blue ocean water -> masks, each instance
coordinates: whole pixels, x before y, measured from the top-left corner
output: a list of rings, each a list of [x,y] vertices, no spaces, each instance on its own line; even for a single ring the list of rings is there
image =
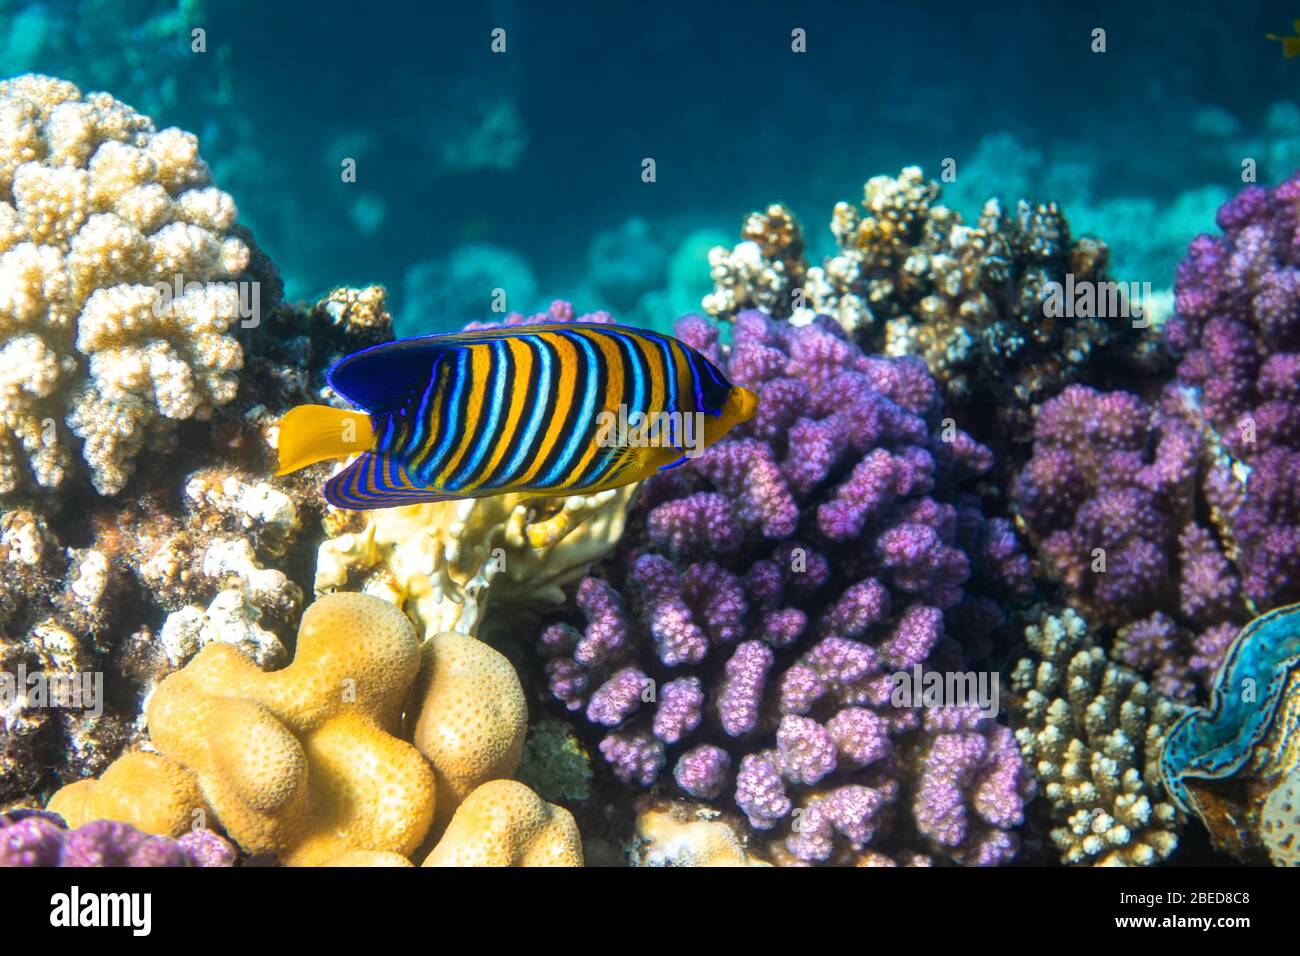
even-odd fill
[[[731,242],[745,212],[782,200],[796,210],[816,254],[831,244],[827,223],[835,201],[859,199],[865,179],[915,164],[936,178],[946,158],[957,165],[945,199],[971,217],[991,195],[1059,199],[1076,229],[1107,240],[1117,277],[1168,288],[1181,250],[1196,232],[1211,228],[1214,207],[1241,186],[1243,160],[1254,160],[1259,182],[1278,181],[1300,163],[1300,59],[1286,60],[1265,32],[1288,33],[1298,10],[1279,2],[1028,4],[715,2],[371,2],[364,4],[250,0],[0,0],[0,75],[44,71],[117,96],[165,124],[195,131],[215,177],[285,275],[290,296],[309,298],[337,284],[385,283],[403,334],[454,327],[486,314],[494,286],[508,289],[512,308],[533,309],[555,296],[665,326],[710,287],[704,255],[714,243]],[[644,161],[654,160],[654,182],[643,181]],[[1105,31],[1105,52],[1093,51],[1097,29]],[[341,175],[346,161],[355,160],[355,182]]]

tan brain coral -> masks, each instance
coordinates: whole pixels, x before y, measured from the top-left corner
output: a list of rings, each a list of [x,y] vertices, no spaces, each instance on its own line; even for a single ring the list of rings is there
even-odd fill
[[[147,715],[153,744],[164,757],[194,773],[221,827],[248,853],[270,853],[292,865],[323,864],[353,849],[408,855],[422,842],[433,815],[435,787],[432,770],[416,749],[393,735],[419,665],[419,645],[412,627],[402,613],[385,601],[359,594],[336,594],[320,599],[304,613],[293,663],[278,672],[264,673],[250,659],[225,643],[208,645],[186,667],[163,680],[148,703]]]
[[[229,195],[212,187],[194,135],[175,129],[156,130],[150,120],[104,93],[83,94],[73,84],[31,74],[0,83],[0,494],[12,493],[31,481],[44,488],[60,488],[71,463],[75,435],[93,485],[103,495],[122,490],[143,447],[167,441],[173,420],[202,417],[234,397],[244,354],[232,331],[261,292],[256,282],[235,284],[249,276],[254,251],[236,226],[237,209]]]
[[[124,755],[112,764],[99,779],[82,780],[64,787],[50,800],[47,809],[60,814],[73,828],[96,819],[125,820],[148,832],[176,838],[198,826],[204,826],[211,811],[201,791],[197,777],[181,765],[155,753],[136,751]]]
[[[437,818],[445,821],[472,790],[490,780],[512,776],[520,761],[527,729],[527,707],[522,687],[508,659],[477,639],[454,633],[442,633],[426,642],[418,696],[419,714],[414,733],[414,744],[433,763],[437,784]]]
[[[501,866],[524,867],[583,866],[581,839],[574,819],[568,810],[545,801],[522,783],[509,780],[495,780],[478,787],[460,805],[439,842],[422,864],[429,867],[448,866]]]

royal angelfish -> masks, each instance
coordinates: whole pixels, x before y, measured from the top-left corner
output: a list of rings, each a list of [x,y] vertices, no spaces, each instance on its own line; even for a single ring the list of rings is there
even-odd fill
[[[278,438],[279,475],[325,460],[360,455],[354,462],[326,482],[323,495],[335,507],[357,510],[512,493],[544,495],[588,494],[629,484],[697,454],[753,415],[758,399],[750,390],[730,384],[721,371],[702,355],[671,336],[613,325],[579,323],[520,326],[404,339],[360,351],[339,361],[327,374],[330,386],[362,412],[315,405],[296,406],[283,417]]]

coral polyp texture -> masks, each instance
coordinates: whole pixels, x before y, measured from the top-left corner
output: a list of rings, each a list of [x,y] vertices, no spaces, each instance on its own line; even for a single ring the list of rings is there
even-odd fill
[[[1173,706],[1148,686],[1134,670],[1112,661],[1089,636],[1086,621],[1069,609],[1055,615],[1044,613],[1024,634],[1031,655],[1021,660],[1012,674],[1012,710],[1017,722],[1016,739],[1051,808],[1054,825],[1049,834],[1063,862],[1070,865],[1145,866],[1162,862],[1175,850],[1184,818],[1166,797],[1160,782],[1159,760],[1165,736],[1176,716]]]
[[[1218,210],[1217,223],[1223,234],[1197,236],[1178,268],[1175,283],[1175,314],[1165,326],[1166,342],[1179,357],[1178,378],[1197,393],[1204,413],[1246,480],[1220,482],[1214,502],[1227,516],[1233,541],[1241,556],[1243,590],[1259,613],[1300,599],[1300,449],[1300,204],[1299,172],[1272,190],[1250,185]]]
[[[205,417],[235,397],[244,353],[233,326],[254,320],[251,289],[259,296],[258,309],[273,307],[274,290],[254,278],[255,252],[239,227],[232,197],[212,186],[194,136],[176,128],[156,130],[151,120],[103,93],[82,94],[73,84],[30,74],[0,83],[0,496],[30,488],[61,489],[78,453],[94,488],[104,496],[122,491],[143,448],[161,449],[174,439],[175,421]]]
[[[1223,516],[1201,504],[1216,484],[1230,481],[1188,395],[1176,387],[1168,388],[1154,408],[1127,391],[1102,392],[1075,384],[1042,405],[1034,426],[1033,454],[1013,483],[1011,498],[1020,526],[1036,549],[1041,576],[1059,586],[1065,598],[1095,627],[1112,631],[1117,657],[1148,675],[1159,692],[1179,699],[1204,694],[1239,623],[1249,618],[1237,569],[1228,557],[1236,549],[1220,535]]]
[[[604,734],[598,748],[617,778],[634,789],[658,783],[744,815],[774,861],[798,863],[936,859],[985,864],[1011,860],[1018,844],[1013,834],[1032,786],[1009,730],[974,704],[924,710],[891,704],[892,674],[961,668],[960,640],[979,640],[1002,623],[1001,610],[986,594],[1013,602],[1028,589],[1028,566],[1006,521],[987,520],[959,486],[990,468],[990,452],[959,431],[943,432],[938,388],[919,359],[867,357],[828,319],[795,327],[750,310],[737,316],[729,349],[720,347],[717,329],[697,316],[680,320],[675,333],[761,397],[757,415],[692,462],[647,482],[633,537],[575,590],[575,617],[547,626],[540,637],[552,694],[581,725]]]
[[[411,623],[393,605],[371,596],[341,593],[320,599],[304,615],[293,664],[269,674],[227,643],[208,645],[184,668],[164,680],[152,694],[147,710],[151,741],[161,757],[194,778],[214,820],[247,854],[270,854],[289,865],[318,865],[353,849],[408,854],[418,848],[433,818],[435,792],[433,769],[413,746],[394,735],[419,666],[419,643]],[[112,767],[90,792],[90,801],[111,799],[95,791],[112,786],[128,791],[115,797],[120,807],[157,798],[138,789],[154,777],[141,773],[112,777]],[[169,832],[186,825],[197,807],[176,806],[180,819],[168,823]],[[130,822],[158,827],[158,815],[152,812]],[[54,798],[70,814],[76,801]]]
[[[564,808],[547,802],[523,784],[512,780],[493,780],[473,789],[459,806],[438,843],[422,863],[425,867],[461,866],[558,867],[578,867],[583,865],[582,843],[574,817]]]
[[[1152,360],[1152,342],[1143,335],[1144,319],[1105,313],[1111,302],[1129,308],[1124,292],[1109,281],[1106,246],[1095,238],[1074,238],[1057,204],[1021,202],[1006,210],[996,198],[987,202],[973,225],[939,202],[941,187],[911,166],[895,177],[877,176],[866,182],[861,208],[843,201],[835,206],[830,227],[838,249],[819,266],[804,261],[802,234],[788,209],[778,204],[747,218],[739,246],[714,248],[709,259],[716,290],[703,299],[707,313],[729,320],[748,307],[800,324],[819,314],[831,316],[872,352],[923,357],[955,408],[986,415],[992,408],[1002,430],[1026,431],[1034,405],[1070,382],[1081,380],[1115,359],[1141,367]],[[1105,306],[1076,310],[1071,292],[1077,287],[1105,299]],[[1058,311],[1046,304],[1072,299]]]
[[[429,760],[434,769],[437,786],[437,818],[444,823],[472,790],[488,781],[513,776],[522,756],[528,716],[524,693],[512,665],[498,651],[471,637],[452,632],[436,635],[425,642],[417,696],[418,715],[413,734],[414,745]]]

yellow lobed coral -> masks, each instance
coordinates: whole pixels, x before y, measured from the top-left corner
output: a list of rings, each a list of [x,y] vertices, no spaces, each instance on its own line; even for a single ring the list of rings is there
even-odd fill
[[[1050,835],[1066,864],[1116,865],[1151,865],[1163,861],[1176,849],[1182,817],[1165,798],[1159,782],[1158,760],[1165,733],[1175,717],[1173,705],[1150,689],[1133,671],[1112,661],[1088,638],[1086,622],[1069,608],[1056,616],[1045,615],[1025,630],[1026,642],[1035,656],[1020,660],[1012,675],[1012,705],[1018,727],[1015,734],[1026,762],[1040,782],[1059,824]]]
[[[207,818],[211,811],[203,795],[196,775],[181,765],[156,753],[133,751],[124,755],[112,764],[99,779],[86,779],[63,787],[50,799],[47,809],[61,815],[71,828],[98,819],[127,821],[147,832],[176,838],[193,829],[207,825]]]
[[[325,865],[332,867],[365,868],[413,868],[413,864],[405,857],[399,854],[389,852],[360,850],[353,850],[340,855],[329,860]]]
[[[430,867],[455,866],[574,867],[583,865],[581,840],[574,817],[564,808],[546,802],[523,784],[513,780],[495,780],[479,786],[459,806],[438,843],[421,865]]]
[[[157,131],[150,120],[104,93],[83,94],[74,85],[44,76],[28,75],[0,83],[0,494],[13,492],[29,479],[46,488],[61,487],[68,469],[75,434],[94,487],[102,494],[115,494],[125,485],[141,447],[167,439],[170,421],[205,416],[234,397],[244,355],[230,328],[246,317],[259,292],[256,281],[237,286],[255,252],[236,230],[236,207],[229,195],[212,187],[194,135],[172,128]]]
[[[494,649],[472,637],[449,632],[433,636],[425,644],[418,691],[418,717],[414,730],[414,745],[433,764],[437,786],[437,819],[445,822],[473,789],[490,780],[512,776],[520,761],[527,729],[527,707],[522,687],[510,662]]]
[[[220,826],[248,853],[272,853],[290,865],[323,864],[353,849],[408,854],[420,844],[432,820],[435,791],[433,772],[416,749],[393,735],[419,665],[419,643],[409,621],[391,604],[369,596],[340,593],[317,600],[303,615],[294,662],[282,670],[265,674],[247,657],[227,644],[209,644],[186,667],[162,681],[145,708],[153,745],[163,757],[193,773]],[[157,821],[130,818],[135,825],[158,832]]]
[[[416,505],[366,512],[332,511],[326,525],[332,536],[319,547],[315,584],[317,594],[347,585],[384,598],[403,608],[427,636],[448,631],[474,636],[481,622],[489,594],[498,602],[563,601],[562,586],[580,578],[590,564],[616,545],[624,529],[626,512],[636,485],[590,495],[561,498],[530,498],[519,494]]]

